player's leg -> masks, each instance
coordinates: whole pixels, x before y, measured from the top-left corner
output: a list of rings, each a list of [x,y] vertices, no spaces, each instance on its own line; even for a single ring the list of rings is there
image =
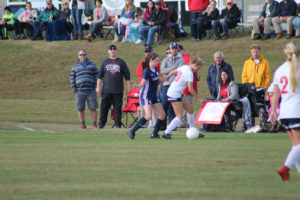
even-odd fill
[[[151,136],[151,138],[159,138],[159,137],[158,133],[161,128],[166,117],[166,115],[162,106],[161,103],[157,103],[152,105],[153,110],[157,113],[158,117],[158,118],[155,124],[154,130]]]
[[[171,102],[172,106],[176,116],[170,123],[167,127],[167,128],[164,132],[163,137],[166,139],[171,139],[171,138],[170,134],[172,130],[173,130],[179,126],[182,118],[183,116],[183,105],[182,101],[174,101],[176,102]]]
[[[187,120],[190,128],[195,127],[195,120],[193,110],[193,108],[190,102],[184,97],[182,98],[183,106],[184,109],[187,113],[186,112],[187,116]]]
[[[149,120],[152,118],[152,109],[151,105],[147,104],[149,105],[143,105],[143,108],[145,112],[145,117],[140,118],[140,119],[131,130],[128,131],[128,136],[132,139],[134,139],[135,135],[135,132],[140,128]]]

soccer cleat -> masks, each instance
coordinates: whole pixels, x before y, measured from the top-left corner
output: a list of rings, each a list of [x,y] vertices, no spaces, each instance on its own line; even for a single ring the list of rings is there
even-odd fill
[[[86,129],[86,125],[83,124],[81,125],[80,126],[81,129]]]
[[[131,130],[130,129],[127,133],[130,139],[134,139],[135,137],[135,132],[134,132]]]
[[[165,139],[172,139],[171,134],[169,134],[163,133],[162,137]]]
[[[205,135],[200,133],[199,134],[198,138],[202,138],[206,136]]]
[[[153,134],[155,135],[151,135],[150,138],[153,139],[160,139],[160,136],[157,134]]]
[[[91,127],[96,128],[97,128],[99,127],[95,124]]]
[[[284,181],[288,181],[289,179],[289,168],[284,165],[285,166],[283,166],[277,170],[277,172],[281,177],[283,182]]]

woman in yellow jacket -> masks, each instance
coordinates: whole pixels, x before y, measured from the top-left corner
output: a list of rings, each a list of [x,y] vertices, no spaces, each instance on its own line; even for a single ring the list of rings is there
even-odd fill
[[[269,63],[261,54],[260,56],[261,46],[255,44],[250,47],[252,57],[246,61],[245,61],[243,70],[242,75],[242,82],[243,84],[248,83],[254,83],[256,88],[264,88],[265,90],[268,88],[270,81],[270,72]]]

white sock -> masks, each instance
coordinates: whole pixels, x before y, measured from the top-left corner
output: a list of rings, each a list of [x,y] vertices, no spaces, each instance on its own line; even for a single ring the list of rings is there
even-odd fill
[[[300,161],[300,145],[295,145],[297,146],[293,146],[291,149],[291,150],[288,155],[284,164],[286,166],[290,169],[291,168],[297,163]]]
[[[167,127],[168,128],[164,131],[166,134],[170,134],[172,130],[173,130],[180,125],[181,120],[179,119],[181,118],[175,117],[170,123]]]
[[[300,162],[299,162],[295,164],[296,167],[299,174],[300,174]]]
[[[189,128],[194,128],[195,126],[195,120],[193,112],[192,114],[187,113],[187,119],[189,126]]]

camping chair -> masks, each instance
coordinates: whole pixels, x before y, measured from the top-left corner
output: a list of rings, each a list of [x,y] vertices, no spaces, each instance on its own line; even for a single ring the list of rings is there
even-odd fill
[[[129,128],[133,126],[138,120],[138,118],[136,114],[139,106],[139,89],[131,89],[133,90],[129,93],[127,93],[127,98],[125,98],[123,99],[128,101],[127,102],[125,106],[124,106],[122,110],[122,114],[121,118],[122,120],[125,116],[126,117],[125,122],[125,126],[126,128],[129,127]],[[128,127],[128,117],[129,117],[130,115],[133,120],[130,124]]]

